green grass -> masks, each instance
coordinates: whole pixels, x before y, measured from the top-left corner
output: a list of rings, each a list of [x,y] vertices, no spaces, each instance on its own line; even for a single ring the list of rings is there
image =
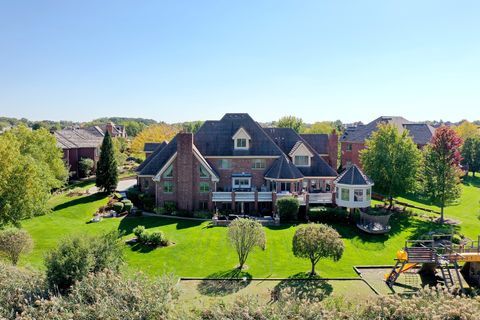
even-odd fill
[[[125,246],[127,269],[133,271],[140,270],[152,275],[158,275],[168,272],[185,277],[209,277],[231,271],[237,264],[236,254],[226,239],[227,229],[223,227],[209,227],[208,222],[201,222],[150,217],[104,219],[101,223],[87,224],[97,208],[106,203],[105,195],[98,194],[71,198],[64,195],[54,197],[51,202],[55,209],[51,214],[24,221],[23,227],[31,233],[35,242],[35,247],[32,253],[22,259],[21,264],[43,269],[43,257],[48,250],[55,247],[64,237],[74,234],[95,234],[114,229],[126,231],[126,238],[132,237],[131,232],[136,225],[144,225],[151,230],[162,230],[176,244],[170,247],[148,250]],[[352,267],[356,265],[365,265],[392,264],[397,250],[403,247],[405,240],[416,237],[430,230],[439,228],[436,224],[417,218],[398,216],[392,217],[392,230],[389,235],[379,236],[362,234],[354,225],[334,225],[344,239],[345,251],[339,263],[327,260],[318,263],[317,270],[322,277],[352,277],[356,275]],[[284,225],[277,227],[266,227],[267,247],[265,251],[257,249],[250,255],[247,261],[248,268],[246,272],[253,277],[287,277],[309,270],[308,261],[294,257],[291,251],[291,242],[295,229],[294,225]],[[462,221],[461,232],[470,237],[476,237],[480,232],[479,208],[480,194],[479,190],[480,178],[468,177],[460,203],[447,208],[446,216]]]

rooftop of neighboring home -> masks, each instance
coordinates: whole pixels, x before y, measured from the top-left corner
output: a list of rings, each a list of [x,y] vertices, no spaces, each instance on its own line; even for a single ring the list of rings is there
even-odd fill
[[[144,152],[153,152],[160,146],[168,144],[166,142],[156,143],[150,142],[148,142],[144,144]]]
[[[427,145],[433,136],[435,129],[430,124],[419,122],[412,122],[402,117],[394,116],[382,116],[365,125],[363,124],[359,124],[354,127],[348,127],[343,135],[340,139],[341,142],[363,142],[371,136],[373,132],[375,132],[380,124],[390,124],[396,127],[401,132],[408,130],[414,142],[419,145]]]
[[[263,128],[246,113],[227,113],[219,121],[206,121],[194,136],[194,149],[208,161],[209,157],[238,157],[253,156],[277,158],[271,167],[267,169],[265,177],[275,179],[298,179],[305,176],[312,177],[335,177],[337,174],[319,154],[326,154],[322,135],[311,135],[323,140],[312,145],[308,142],[315,139],[298,134],[291,128]],[[176,137],[165,146],[156,149],[137,170],[140,175],[156,175],[161,169],[177,151],[177,139]],[[297,166],[293,164],[291,159],[299,152],[309,155],[308,163]],[[237,137],[243,137],[246,141],[246,146],[237,148],[234,142]]]
[[[101,145],[104,135],[100,128],[96,127],[91,127],[87,128],[77,128],[65,129],[59,130],[54,132],[57,142],[57,146],[63,149],[86,148],[95,148]]]

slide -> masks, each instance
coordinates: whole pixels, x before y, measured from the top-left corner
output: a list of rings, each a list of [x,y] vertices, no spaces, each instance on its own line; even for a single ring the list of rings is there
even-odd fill
[[[408,263],[404,265],[403,268],[397,268],[395,272],[399,274],[405,272],[417,266],[419,264],[417,263]],[[387,281],[390,277],[392,273],[389,273],[385,274],[385,278]]]

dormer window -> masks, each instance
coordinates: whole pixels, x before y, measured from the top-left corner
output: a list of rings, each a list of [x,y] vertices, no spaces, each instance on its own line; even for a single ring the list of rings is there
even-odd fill
[[[298,141],[294,146],[290,152],[289,155],[290,156],[292,160],[294,165],[300,167],[307,167],[311,166],[311,160],[314,155],[313,154],[310,150],[302,141]]]
[[[251,138],[249,134],[247,132],[243,127],[240,127],[233,136],[232,138],[234,143],[234,149],[237,150],[248,150]]]
[[[294,164],[297,166],[308,166],[310,165],[309,156],[303,155],[298,155],[294,157]]]

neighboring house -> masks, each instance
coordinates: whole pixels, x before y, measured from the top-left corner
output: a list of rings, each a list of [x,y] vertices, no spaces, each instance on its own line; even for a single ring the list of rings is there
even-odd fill
[[[158,147],[162,147],[166,145],[167,143],[168,142],[163,142],[161,143],[145,143],[144,146],[144,152],[147,159]]]
[[[118,137],[127,138],[125,127],[121,125],[116,125],[112,122],[110,122],[106,124],[101,126],[98,126],[102,131],[104,133],[108,131],[112,137]]]
[[[354,164],[360,166],[360,151],[365,148],[365,140],[370,138],[373,132],[375,132],[380,124],[390,124],[394,126],[401,132],[408,130],[409,134],[420,149],[422,148],[430,142],[436,129],[426,123],[417,123],[409,121],[401,117],[382,116],[367,124],[358,124],[353,127],[347,127],[344,133],[340,139],[341,149],[341,164],[343,168],[347,168]]]
[[[100,147],[102,143],[104,135],[102,131],[97,127],[93,127],[89,128],[78,128],[58,130],[53,133],[57,140],[57,146],[63,150],[64,160],[70,171],[72,177],[78,177],[78,163],[83,158],[88,158],[94,160],[95,166],[99,159]]]
[[[279,128],[263,128],[247,114],[226,114],[220,121],[206,121],[196,133],[180,133],[167,144],[158,146],[154,151],[138,168],[138,184],[141,190],[155,195],[157,207],[162,207],[168,203],[175,204],[179,210],[220,210],[226,212],[253,213],[270,214],[276,211],[276,199],[286,196],[297,196],[302,206],[308,206],[313,203],[332,203],[334,199],[334,189],[333,182],[336,178],[337,146],[337,135],[299,135],[293,129]]]

